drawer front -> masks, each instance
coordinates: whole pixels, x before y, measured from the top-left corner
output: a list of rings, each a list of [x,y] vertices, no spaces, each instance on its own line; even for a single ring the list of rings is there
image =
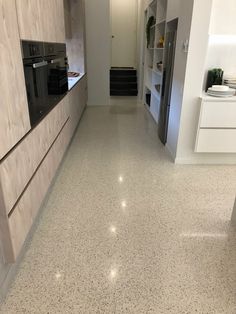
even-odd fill
[[[24,190],[29,181],[60,131],[68,117],[67,98],[66,96],[42,121],[11,153],[2,163],[0,166],[0,176],[2,184],[2,191],[7,213],[9,213],[13,206]]]
[[[209,153],[236,153],[236,129],[200,129],[199,132],[196,144],[195,152]]]
[[[203,102],[202,107],[201,119],[200,124],[200,128],[214,127],[217,128],[236,128],[236,101],[235,103],[227,102]]]
[[[62,159],[65,152],[70,141],[70,131],[69,120],[68,120],[46,157],[35,174],[26,190],[22,196],[11,214],[9,218],[9,228],[10,232],[9,236],[11,240],[12,244],[13,258],[13,263],[19,254],[22,247],[33,224],[48,190]],[[6,255],[6,261],[8,258]]]

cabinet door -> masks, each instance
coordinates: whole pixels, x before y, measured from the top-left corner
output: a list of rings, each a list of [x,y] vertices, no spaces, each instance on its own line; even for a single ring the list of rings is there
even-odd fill
[[[64,5],[63,0],[40,0],[40,4],[41,18],[43,22],[43,26],[42,30],[43,34],[43,41],[49,42],[53,42],[64,43],[65,41],[65,33],[64,12]]]
[[[43,161],[24,192],[10,215],[6,217],[4,221],[0,221],[1,231],[4,231],[4,234],[1,234],[4,240],[3,242],[3,246],[5,261],[11,263],[15,262],[17,257],[19,254],[30,230],[37,216],[41,206],[62,159],[70,140],[70,130],[69,123],[66,123],[57,138],[50,150]]]
[[[43,0],[16,0],[17,11],[18,19],[20,34],[21,39],[27,40],[31,40],[42,41],[43,39],[43,21],[41,17],[42,12],[41,8],[42,4],[41,4]],[[48,0],[49,2],[52,0]]]
[[[50,42],[58,42],[62,43],[65,42],[65,35],[64,12],[64,5],[63,0],[16,0],[20,32],[21,39],[30,40]]]
[[[9,213],[27,185],[40,163],[47,153],[68,118],[68,100],[66,96],[61,101],[19,144],[15,148],[3,161],[0,165],[0,177],[2,184],[2,194],[4,198],[5,206],[7,213]]]
[[[0,77],[0,93],[1,97],[0,114],[0,159],[29,131],[30,125],[27,100],[24,77],[22,60],[18,27],[17,20],[16,9],[14,0],[0,0],[0,62],[1,66]]]

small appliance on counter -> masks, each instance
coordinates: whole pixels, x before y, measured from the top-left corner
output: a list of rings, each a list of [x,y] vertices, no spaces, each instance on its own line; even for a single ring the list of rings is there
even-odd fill
[[[213,86],[208,88],[207,94],[210,96],[217,97],[231,97],[235,95],[235,89],[230,88],[229,86],[223,85],[213,85]]]
[[[206,85],[206,89],[205,91],[207,92],[209,88],[210,88],[214,85],[222,85],[223,81],[223,74],[224,74],[223,70],[219,68],[214,68],[216,69],[209,70],[208,73]]]

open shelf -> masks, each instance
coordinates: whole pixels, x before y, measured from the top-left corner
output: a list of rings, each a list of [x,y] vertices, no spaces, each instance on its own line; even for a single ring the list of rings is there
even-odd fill
[[[145,14],[145,21],[144,26],[146,31],[146,26],[149,19],[152,15],[155,19],[155,24],[151,26],[150,34],[150,38],[151,38],[149,47],[145,49],[144,64],[145,72],[143,91],[143,101],[156,122],[158,122],[161,99],[162,86],[163,82],[163,71],[160,65],[164,63],[164,54],[165,48],[164,44],[165,40],[165,36],[167,29],[166,19],[167,7],[167,0],[153,0],[149,5]],[[150,99],[150,105],[147,104],[146,97],[147,92]],[[159,93],[156,88],[158,85]]]
[[[164,24],[165,25],[166,24],[166,20],[163,20],[159,22],[152,26],[151,28],[156,28],[160,27]]]

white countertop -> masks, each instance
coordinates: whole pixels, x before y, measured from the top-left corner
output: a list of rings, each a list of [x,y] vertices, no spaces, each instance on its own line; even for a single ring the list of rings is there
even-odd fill
[[[85,74],[86,73],[82,73],[77,77],[68,77],[68,89],[71,90],[82,78]]]
[[[236,96],[228,97],[217,97],[211,96],[207,94],[203,94],[200,98],[203,100],[211,102],[236,102]]]

